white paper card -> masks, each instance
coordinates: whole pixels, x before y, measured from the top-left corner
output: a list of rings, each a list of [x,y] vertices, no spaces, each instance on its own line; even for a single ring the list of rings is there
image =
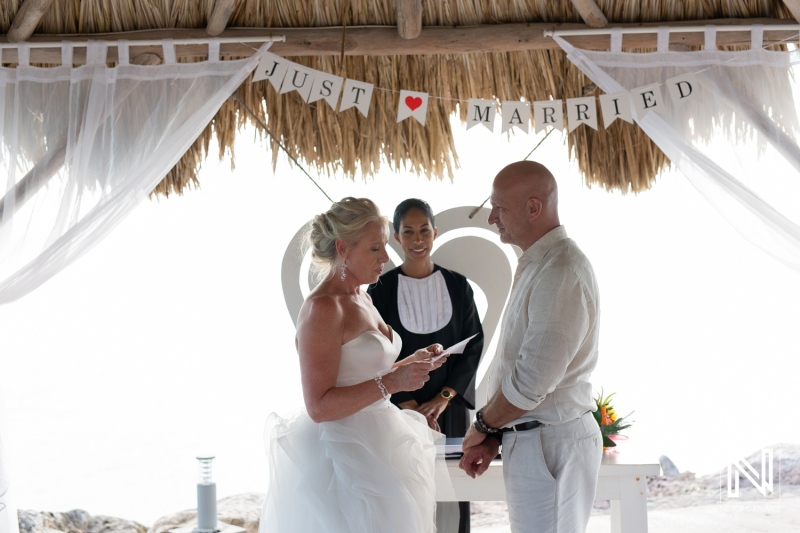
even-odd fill
[[[631,107],[631,101],[629,92],[621,92],[617,93],[599,95],[604,125],[607,128],[618,118],[629,123],[633,122]]]
[[[335,110],[344,80],[342,77],[337,76],[324,73],[318,71],[315,76],[314,82],[312,86],[308,103],[312,103],[322,99],[326,101],[331,108]]]
[[[438,360],[448,354],[454,355],[457,354],[462,354],[465,348],[469,341],[473,339],[477,334],[477,333],[473,335],[446,349],[439,355],[431,359],[431,362],[434,362]]]
[[[549,126],[557,129],[563,132],[563,104],[561,100],[534,101],[534,117],[535,133],[538,133]]]
[[[298,64],[292,63],[287,70],[283,83],[280,90],[280,94],[297,91],[305,102],[308,102],[312,86],[313,86],[315,76],[318,71]]]
[[[630,91],[634,106],[637,112],[637,118],[642,118],[651,111],[656,111],[661,112],[664,108],[664,104],[659,84],[658,83],[635,88]]]
[[[428,100],[428,93],[403,90],[401,90],[399,98],[397,120],[398,123],[409,117],[415,118],[418,122],[424,126],[426,120]]]
[[[263,56],[254,72],[253,81],[268,80],[275,90],[280,90],[284,77],[289,66],[292,62],[266,51]]]
[[[688,73],[666,80],[666,84],[671,97],[674,102],[679,105],[696,96],[698,86],[696,76],[692,73]]]
[[[597,131],[597,120],[596,103],[594,97],[584,97],[580,98],[567,99],[568,132],[571,132],[581,124],[586,124]]]
[[[368,116],[370,104],[374,86],[370,83],[362,82],[350,79],[346,79],[342,95],[339,111],[343,111],[355,106],[366,118]]]
[[[467,107],[467,130],[479,124],[482,125],[492,132],[496,113],[496,102],[493,100],[473,99],[469,99]]]
[[[527,133],[529,132],[530,120],[530,108],[528,102],[510,101],[503,101],[501,106],[502,116],[502,127],[501,132],[504,133],[514,127],[518,128]]]

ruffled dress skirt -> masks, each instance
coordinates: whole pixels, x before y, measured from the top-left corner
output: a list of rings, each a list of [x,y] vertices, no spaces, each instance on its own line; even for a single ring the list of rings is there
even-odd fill
[[[269,455],[270,483],[263,509],[259,533],[431,533],[435,531],[435,478],[436,441],[445,439],[442,434],[429,429],[423,416],[416,412],[400,409],[383,400],[353,415],[337,421],[314,423],[305,412],[291,420],[283,419],[273,413],[270,417],[265,434]]]

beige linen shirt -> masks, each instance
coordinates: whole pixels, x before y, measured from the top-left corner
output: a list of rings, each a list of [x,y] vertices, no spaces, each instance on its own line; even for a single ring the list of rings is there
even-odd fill
[[[562,424],[596,408],[589,378],[597,363],[598,347],[599,296],[596,280],[591,264],[575,243],[569,239],[563,226],[558,226],[546,234],[525,251],[520,258],[508,303],[505,309],[497,350],[489,372],[488,393],[491,398],[500,388],[509,402],[528,412],[506,425],[535,420],[547,424]]]

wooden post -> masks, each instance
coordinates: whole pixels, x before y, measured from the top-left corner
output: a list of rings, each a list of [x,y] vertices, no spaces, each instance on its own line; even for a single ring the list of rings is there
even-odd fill
[[[36,28],[39,24],[44,14],[50,7],[52,0],[25,0],[16,14],[7,35],[9,42],[24,42],[31,36]]]
[[[785,6],[794,18],[796,20],[800,23],[800,0],[782,0]]]
[[[581,17],[588,26],[594,28],[605,28],[608,24],[607,19],[595,2],[594,0],[571,0],[573,5],[579,13]]]
[[[422,28],[422,5],[421,0],[397,0],[397,30],[400,37],[404,39],[414,39],[420,36]]]
[[[206,29],[206,33],[211,36],[218,36],[225,30],[234,7],[235,0],[216,0],[212,14],[208,21]]]

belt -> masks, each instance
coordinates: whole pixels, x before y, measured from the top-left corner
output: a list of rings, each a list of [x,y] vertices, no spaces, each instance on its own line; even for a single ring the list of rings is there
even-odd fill
[[[501,431],[504,432],[511,432],[509,431],[519,432],[531,430],[545,425],[538,421],[530,421],[528,422],[521,423],[508,428],[502,428]]]

